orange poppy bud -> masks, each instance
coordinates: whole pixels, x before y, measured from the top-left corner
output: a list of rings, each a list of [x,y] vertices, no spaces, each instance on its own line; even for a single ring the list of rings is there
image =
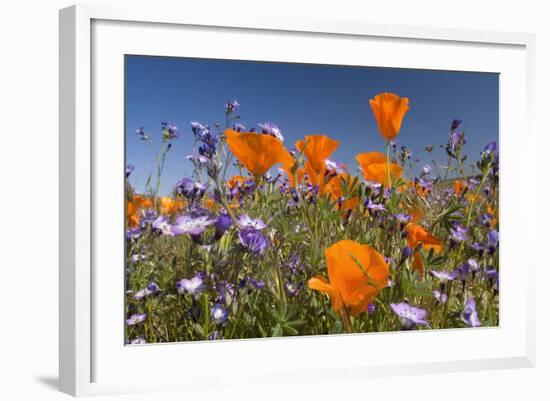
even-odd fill
[[[456,197],[461,196],[467,187],[467,183],[464,181],[455,180],[454,186],[454,190]]]
[[[400,130],[403,118],[409,109],[409,99],[405,97],[402,98],[395,94],[391,93],[383,93],[376,95],[374,99],[370,99],[370,104],[376,120],[380,134],[387,141],[394,139],[398,134]]]

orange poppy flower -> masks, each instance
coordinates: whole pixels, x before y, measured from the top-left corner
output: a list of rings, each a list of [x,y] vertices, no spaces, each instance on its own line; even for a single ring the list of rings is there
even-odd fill
[[[203,202],[204,208],[211,211],[217,209],[218,203],[217,201],[211,198],[205,198]]]
[[[497,224],[498,220],[498,209],[496,210],[492,209],[490,205],[487,202],[487,213],[488,213],[492,216],[491,225],[493,227]]]
[[[325,135],[306,135],[304,140],[300,140],[295,143],[296,148],[305,155],[312,169],[319,174],[326,170],[325,160],[330,157],[335,150],[339,147],[340,142]]]
[[[180,199],[174,199],[168,196],[167,196],[160,198],[161,204],[161,213],[165,215],[174,215],[184,208],[185,206],[184,201]]]
[[[309,181],[312,185],[318,185],[320,194],[324,194],[324,178],[327,169],[325,160],[330,157],[341,143],[325,135],[306,135],[304,140],[300,140],[295,143],[296,148],[305,155],[307,160],[302,168],[298,169],[296,173],[297,178],[292,174],[290,170],[291,165],[282,168],[287,174],[292,187],[296,186],[296,178],[300,182],[304,181],[304,176],[307,174]]]
[[[127,223],[129,227],[135,227],[139,225],[140,219],[140,209],[145,209],[152,208],[153,204],[152,200],[141,195],[134,195],[130,201],[127,201],[126,210],[126,217]]]
[[[430,192],[430,188],[426,186],[424,186],[419,183],[413,182],[415,181],[410,181],[408,185],[412,188],[415,188],[415,191],[417,195],[424,198],[428,196]]]
[[[336,202],[344,196],[343,183],[347,184],[348,188],[354,185],[358,178],[352,177],[348,174],[341,174],[334,177],[326,184],[325,188],[325,192],[329,194],[332,201]],[[342,204],[338,205],[337,204],[338,210],[344,210],[342,211],[352,210],[356,208],[359,204],[359,196],[355,196],[346,200]]]
[[[329,281],[319,275],[307,281],[309,288],[328,294],[331,300],[334,311],[341,314],[344,305],[352,316],[356,316],[366,310],[368,306],[378,294],[380,290],[386,286],[389,273],[389,268],[382,255],[368,245],[364,245],[351,240],[342,240],[325,249],[325,254]]]
[[[456,197],[461,196],[467,187],[467,185],[466,181],[463,181],[455,180],[454,186],[454,190]]]
[[[469,194],[466,194],[466,199],[471,203],[477,202],[481,202],[483,199],[481,195],[479,194],[476,195],[471,193],[467,193]]]
[[[356,159],[361,167],[365,180],[374,181],[381,184],[387,184],[388,180],[387,174],[386,157],[383,153],[377,152],[368,152],[356,155]],[[398,179],[402,173],[402,167],[394,163],[390,163],[389,167],[391,180],[394,181]]]
[[[127,201],[126,210],[126,217],[127,225],[130,227],[135,227],[139,225],[140,218],[139,213],[139,203],[134,201]]]
[[[232,176],[227,182],[226,184],[229,189],[233,189],[237,187],[242,187],[247,180],[252,180],[252,177],[248,176]]]
[[[415,224],[409,224],[407,228],[407,242],[409,247],[415,251],[413,255],[413,269],[419,271],[422,276],[424,272],[424,266],[418,250],[414,250],[419,246],[426,250],[433,249],[435,252],[440,253],[442,248],[442,241],[432,235],[422,226]]]
[[[383,93],[376,95],[374,99],[370,99],[370,104],[376,120],[380,134],[387,141],[394,139],[398,134],[400,130],[403,118],[409,109],[409,99],[405,97],[402,98],[395,94],[391,93]]]
[[[139,194],[133,196],[133,201],[137,203],[139,208],[148,209],[153,207],[153,203],[152,199]]]
[[[412,208],[408,210],[408,214],[409,214],[412,216],[411,221],[411,223],[415,224],[420,222],[424,217],[425,215],[424,211],[420,208]]]
[[[230,149],[237,158],[245,167],[251,173],[255,176],[259,176],[267,172],[275,163],[281,163],[285,166],[291,166],[294,162],[294,160],[281,141],[271,135],[254,133],[240,133],[229,129],[225,131],[227,143]]]

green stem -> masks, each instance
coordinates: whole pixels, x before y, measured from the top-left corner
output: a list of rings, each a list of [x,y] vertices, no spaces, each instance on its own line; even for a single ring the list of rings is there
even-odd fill
[[[392,189],[391,188],[390,166],[390,141],[387,141],[386,146],[386,169],[388,184],[388,188]]]
[[[490,171],[490,169],[487,169],[484,173],[480,182],[474,193],[473,198],[470,203],[470,205],[468,211],[466,223],[466,227],[469,227],[472,213],[476,198],[477,198],[481,190]],[[458,252],[458,256],[457,260],[460,262],[464,245],[464,241],[460,245]]]
[[[203,303],[204,321],[204,325],[203,332],[205,339],[208,337],[209,329],[209,307],[208,309],[209,304],[208,300],[208,296],[205,294],[203,297]]]

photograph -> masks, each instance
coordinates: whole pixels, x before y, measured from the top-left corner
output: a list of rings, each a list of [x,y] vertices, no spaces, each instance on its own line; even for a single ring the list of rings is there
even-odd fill
[[[298,336],[312,336],[454,329],[468,330],[499,326],[499,73],[317,64],[156,56],[125,54],[124,59],[124,112],[125,164],[120,166],[120,185],[124,187],[124,206],[124,220],[119,224],[125,251],[119,274],[124,275],[124,309],[121,313],[125,345]]]

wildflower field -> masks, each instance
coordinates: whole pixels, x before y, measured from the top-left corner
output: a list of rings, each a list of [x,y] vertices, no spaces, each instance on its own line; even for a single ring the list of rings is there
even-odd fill
[[[126,340],[128,344],[314,335],[495,326],[499,324],[498,143],[490,142],[479,151],[477,159],[466,158],[462,148],[468,139],[458,118],[449,122],[449,131],[442,133],[440,145],[425,145],[425,157],[432,162],[418,167],[404,143],[422,138],[398,138],[402,125],[406,125],[410,99],[391,93],[379,93],[365,98],[365,112],[376,121],[378,131],[364,133],[379,138],[379,149],[357,148],[354,163],[345,165],[332,158],[336,148],[347,146],[329,133],[307,135],[294,143],[287,143],[280,129],[273,123],[260,124],[254,131],[240,124],[247,108],[235,100],[220,108],[220,120],[207,123],[193,122],[184,130],[164,121],[156,134],[138,128],[132,139],[150,144],[154,158],[145,190],[140,193],[129,183],[135,166],[126,166],[126,217],[125,314]],[[171,195],[158,193],[167,158],[187,158],[194,172],[174,183]],[[170,151],[182,134],[194,138],[193,154],[183,155]]]

